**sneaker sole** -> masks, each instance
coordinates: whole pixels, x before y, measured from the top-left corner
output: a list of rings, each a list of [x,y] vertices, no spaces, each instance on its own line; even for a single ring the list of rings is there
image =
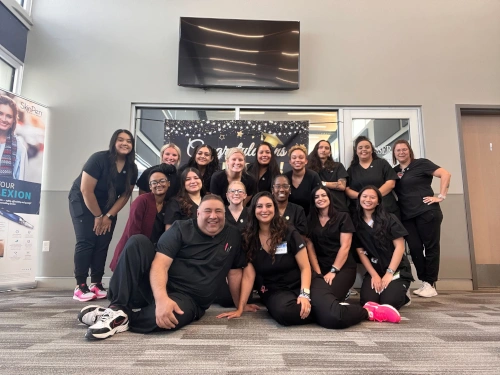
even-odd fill
[[[112,336],[117,333],[125,332],[129,329],[129,325],[128,321],[125,325],[121,325],[105,333],[97,334],[93,334],[88,328],[85,338],[89,340],[100,340],[108,338]]]
[[[417,289],[413,291],[413,294],[419,296],[421,291],[422,290]]]
[[[96,294],[96,299],[103,299],[107,298],[107,295],[103,296],[97,296]]]
[[[437,291],[435,294],[429,295],[425,295],[419,294],[419,297],[427,298],[431,298],[439,295],[438,294]]]
[[[96,297],[95,296],[88,298],[81,298],[74,295],[73,298],[75,300],[82,302],[86,302],[96,299]]]

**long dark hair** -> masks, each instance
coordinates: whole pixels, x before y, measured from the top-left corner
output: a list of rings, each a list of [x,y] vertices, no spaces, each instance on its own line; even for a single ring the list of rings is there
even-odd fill
[[[185,187],[185,183],[189,172],[194,172],[198,176],[201,181],[202,185],[200,195],[203,198],[205,194],[205,190],[203,186],[203,180],[199,171],[195,168],[187,167],[182,173],[180,178],[181,182],[180,189],[177,198],[180,204],[181,210],[184,215],[191,218],[193,211],[192,213],[193,204]]]
[[[270,224],[270,231],[271,235],[270,250],[269,254],[271,255],[274,264],[276,248],[285,238],[287,230],[287,223],[279,214],[278,204],[270,192],[264,191],[256,194],[252,199],[249,209],[249,217],[247,225],[243,233],[243,245],[246,252],[247,261],[250,262],[254,259],[261,246],[259,235],[260,226],[255,214],[257,202],[262,197],[267,197],[272,200],[275,212]]]
[[[354,143],[353,150],[353,158],[350,165],[352,166],[358,164],[359,164],[359,157],[357,154],[357,147],[360,142],[365,141],[369,142],[371,146],[372,150],[372,160],[379,159],[374,146],[372,142],[365,136],[358,136],[355,141]]]
[[[321,142],[324,142],[328,144],[330,148],[330,155],[325,162],[324,168],[330,171],[334,169],[339,163],[334,161],[332,155],[331,150],[331,146],[329,142],[325,140],[319,140],[314,147],[314,148],[308,157],[308,168],[318,173],[322,170],[323,166],[318,154],[318,150]]]
[[[260,165],[258,161],[258,152],[261,147],[268,147],[271,153],[271,157],[269,163],[267,167],[269,171],[271,176],[271,180],[273,180],[275,176],[279,175],[280,173],[279,167],[276,156],[274,151],[275,151],[271,144],[267,142],[261,142],[256,150],[256,155],[254,160],[252,164],[252,168],[247,172],[254,178],[256,182],[256,187],[258,187]]]
[[[413,162],[414,160],[414,154],[411,146],[408,141],[403,139],[398,139],[394,144],[392,148],[392,154],[393,164],[395,164],[398,162],[396,158],[395,149],[398,144],[402,144],[406,145],[409,151],[410,157],[410,162]]]
[[[372,214],[372,219],[374,222],[373,228],[374,232],[374,240],[376,247],[384,251],[391,251],[386,245],[391,242],[390,231],[390,215],[383,206],[382,201],[382,195],[378,188],[372,185],[367,185],[360,190],[357,200],[356,209],[356,214],[352,217],[357,230],[364,220],[364,212],[361,206],[360,201],[363,192],[370,189],[376,192],[379,204],[375,208],[374,212]]]
[[[11,109],[13,113],[13,123],[11,127],[8,132],[12,133],[13,135],[16,128],[18,116],[18,109],[16,104],[13,99],[3,95],[0,95],[0,105],[6,105],[11,108]]]
[[[207,148],[210,152],[212,157],[212,161],[207,165],[205,171],[204,176],[212,176],[214,172],[220,170],[219,161],[218,157],[217,152],[213,147],[207,144],[197,145],[192,155],[188,161],[186,166],[190,167],[195,168],[199,170],[199,166],[196,162],[196,156],[198,152],[201,148]]]
[[[131,139],[132,145],[132,149],[125,157],[125,183],[126,189],[123,194],[128,198],[131,194],[133,189],[131,182],[132,177],[137,174],[137,167],[135,164],[135,142],[134,137],[130,131],[125,129],[118,129],[113,134],[110,140],[108,151],[108,167],[109,173],[107,173],[107,178],[108,198],[106,206],[108,209],[112,207],[116,200],[116,191],[113,182],[118,178],[118,172],[116,167],[117,155],[116,144],[118,137],[121,133],[127,134]]]
[[[317,186],[312,192],[310,198],[310,210],[308,227],[309,233],[320,224],[319,219],[319,210],[316,206],[315,201],[315,195],[318,191],[323,190],[327,195],[330,201],[328,209],[328,214],[329,218],[328,224],[333,223],[337,216],[338,212],[334,207],[332,195],[331,191],[327,188],[323,186]]]

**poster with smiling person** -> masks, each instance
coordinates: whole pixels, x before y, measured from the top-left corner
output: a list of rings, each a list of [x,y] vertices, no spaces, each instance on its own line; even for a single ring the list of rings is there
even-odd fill
[[[48,114],[47,108],[39,104],[6,91],[0,90],[0,291],[9,289],[35,286],[38,218],[40,207],[41,184],[45,136]]]

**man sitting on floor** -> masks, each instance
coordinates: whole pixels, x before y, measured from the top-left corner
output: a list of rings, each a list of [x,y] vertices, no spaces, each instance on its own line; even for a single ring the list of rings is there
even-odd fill
[[[204,197],[199,206],[196,219],[175,222],[170,229],[163,234],[157,245],[156,251],[150,240],[142,235],[132,236],[127,242],[110,282],[108,294],[110,304],[107,309],[94,305],[83,308],[78,317],[81,322],[90,325],[85,336],[89,339],[104,339],[130,328],[133,332],[146,333],[162,330],[177,330],[192,322],[201,318],[217,296],[217,292],[223,287],[227,276],[231,293],[238,301],[242,269],[246,264],[244,252],[241,248],[240,234],[237,229],[225,224],[225,209],[222,199],[218,196],[209,194]]]

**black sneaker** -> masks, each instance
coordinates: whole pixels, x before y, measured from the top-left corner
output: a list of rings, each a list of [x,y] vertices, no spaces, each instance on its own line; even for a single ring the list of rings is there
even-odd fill
[[[90,305],[83,308],[78,315],[78,320],[82,323],[87,325],[90,326],[96,323],[96,322],[104,313],[106,309],[106,308],[96,305]]]
[[[129,328],[129,323],[128,316],[121,310],[114,310],[110,308],[107,308],[97,321],[96,323],[89,327],[85,336],[88,339],[104,339],[108,338],[112,336],[116,333],[127,331]]]

